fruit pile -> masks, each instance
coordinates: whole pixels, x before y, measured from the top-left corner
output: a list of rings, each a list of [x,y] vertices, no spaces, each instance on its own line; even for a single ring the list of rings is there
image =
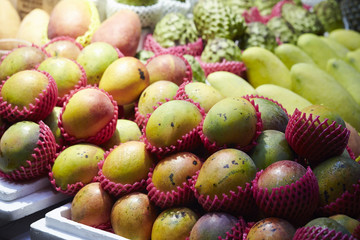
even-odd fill
[[[166,13],[155,25],[152,33],[145,36],[144,43],[139,49],[142,29],[141,15],[124,8],[100,22],[97,6],[89,0],[62,0],[53,9],[47,20],[27,20],[37,22],[23,28],[27,31],[22,38],[32,44],[13,47],[0,59],[0,176],[10,181],[26,181],[46,176],[56,191],[72,196],[71,220],[131,239],[360,239],[360,97],[360,33],[344,28],[338,3],[334,0],[323,1],[310,9],[300,3],[289,1],[245,1],[199,0],[192,12],[193,18],[178,12]],[[7,0],[0,0],[1,4],[14,11]]]

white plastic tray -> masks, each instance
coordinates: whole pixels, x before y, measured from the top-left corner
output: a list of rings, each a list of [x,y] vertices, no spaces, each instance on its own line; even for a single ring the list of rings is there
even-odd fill
[[[54,239],[57,240],[66,240],[70,239],[75,240],[79,239],[84,240],[91,240],[95,239],[108,240],[130,240],[125,238],[109,232],[101,230],[82,224],[70,220],[71,203],[68,203],[47,213],[45,217],[35,222],[30,225],[30,235],[32,240]]]

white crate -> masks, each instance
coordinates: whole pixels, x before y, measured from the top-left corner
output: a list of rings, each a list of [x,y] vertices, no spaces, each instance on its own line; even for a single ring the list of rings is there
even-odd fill
[[[84,240],[91,240],[95,239],[108,240],[130,240],[125,238],[109,232],[98,229],[70,220],[71,203],[68,203],[47,213],[45,217],[35,222],[30,225],[30,231],[31,239],[34,240],[52,239],[59,240],[66,240],[70,239],[75,240],[79,239]]]

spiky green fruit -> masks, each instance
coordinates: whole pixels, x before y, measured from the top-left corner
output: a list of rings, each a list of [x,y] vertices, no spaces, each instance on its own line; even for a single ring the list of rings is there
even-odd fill
[[[290,23],[295,30],[295,32],[299,35],[303,33],[312,33],[316,34],[321,35],[324,33],[324,28],[315,13],[308,11],[301,6],[296,5],[289,3],[287,3],[283,5],[281,12],[282,12],[282,16],[286,21]]]
[[[230,10],[236,14],[241,15],[246,10],[250,9],[253,5],[253,0],[224,0],[222,1],[232,9]]]
[[[209,41],[205,47],[201,55],[201,61],[206,62],[222,62],[223,60],[232,61],[241,61],[241,51],[239,47],[235,44],[235,42],[229,39],[223,38],[214,38],[216,39],[209,40]]]
[[[208,40],[217,37],[230,39],[234,39],[243,34],[245,28],[245,24],[244,20],[242,16],[234,13],[231,11],[230,7],[226,5],[223,1],[219,0],[199,0],[197,4],[194,7],[193,11],[194,21],[197,29],[200,35],[204,40]]]
[[[325,31],[330,32],[333,30],[340,28],[344,28],[340,7],[336,0],[327,0],[319,3],[314,6],[313,9],[315,13],[324,27]]]
[[[193,75],[193,81],[200,82],[206,83],[205,82],[206,78],[205,73],[200,64],[195,58],[195,57],[191,55],[186,54],[182,56],[187,60],[191,67]]]
[[[340,7],[343,15],[346,19],[347,24],[348,22],[349,28],[349,29],[354,30],[360,32],[360,0],[342,0],[340,4]]]
[[[273,51],[277,44],[275,36],[266,25],[260,22],[252,22],[247,25],[247,28],[246,33],[240,40],[240,46],[243,50],[244,49],[251,47],[260,47]]]
[[[263,16],[271,14],[272,8],[280,1],[278,0],[255,0],[254,2],[254,6],[256,6],[259,10],[261,14]]]
[[[297,39],[297,37],[294,30],[292,26],[281,17],[273,17],[267,24],[267,26],[274,35],[283,43],[296,43]]]
[[[154,39],[163,47],[166,48],[175,46],[179,45],[183,45],[194,42],[198,39],[198,34],[197,30],[193,21],[180,13],[172,12],[167,14],[156,24],[153,35]]]

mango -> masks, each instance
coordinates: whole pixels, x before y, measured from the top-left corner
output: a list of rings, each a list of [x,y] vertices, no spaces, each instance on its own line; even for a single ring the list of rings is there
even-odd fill
[[[350,50],[343,45],[339,43],[333,39],[329,38],[330,37],[325,37],[321,36],[320,38],[336,53],[338,57],[344,60],[345,60],[347,54]]]
[[[357,50],[348,52],[346,56],[346,61],[350,64],[359,72],[360,72],[360,49]]]
[[[246,67],[247,71],[247,75],[249,83],[255,88],[261,85],[266,84],[274,84],[286,88],[290,89],[291,86],[290,73],[286,66],[275,54],[270,51],[263,48],[257,47],[250,47],[245,50],[242,55],[242,59]]]
[[[289,70],[291,70],[291,68],[294,64],[303,62],[304,63],[315,64],[311,57],[301,49],[297,46],[293,44],[286,43],[280,45],[276,47],[274,51],[276,56],[286,65]]]
[[[115,13],[114,15],[110,16],[103,22],[101,24],[92,37],[91,42],[106,42],[117,48],[126,56],[135,56],[140,41],[141,31],[141,24],[139,16],[133,11],[128,9],[122,9]]]
[[[225,71],[218,71],[211,73],[207,76],[207,80],[210,85],[216,89],[221,93],[223,97],[243,97],[241,96],[256,94],[256,92],[253,86],[248,82],[244,79],[237,75],[233,73]]]
[[[287,110],[288,114],[292,114],[295,110],[296,108],[301,109],[312,104],[311,102],[294,92],[288,89],[272,84],[265,84],[256,88],[256,90],[260,96],[262,96],[270,98],[280,103]]]
[[[357,32],[353,30],[347,29],[337,29],[329,33],[329,38],[333,39],[347,48],[351,51],[353,51],[359,48],[360,48],[360,33]]]
[[[314,104],[320,105],[323,104],[333,111],[338,113],[347,122],[348,122],[360,132],[360,107],[349,93],[330,75],[328,73],[313,65],[304,63],[298,63],[292,67],[291,72],[292,86],[292,90]]]
[[[247,240],[257,240],[261,239],[274,240],[280,239],[285,240],[292,240],[294,235],[295,235],[296,230],[292,224],[285,220],[280,218],[270,217],[271,218],[266,218],[259,221],[254,224],[251,228],[247,236]]]
[[[0,0],[0,7],[1,11],[0,18],[0,26],[2,26],[0,29],[0,39],[12,38],[16,38],[16,35],[20,26],[21,20],[19,15],[17,11],[13,6],[9,0]],[[0,50],[10,50],[14,47],[16,47],[11,44],[8,44],[0,43]]]
[[[338,56],[335,51],[331,48],[318,36],[314,34],[310,33],[306,33],[301,35],[298,39],[297,44],[304,52],[310,56],[313,60],[321,69],[326,70],[327,61],[332,58],[334,58],[338,57]]]
[[[327,64],[327,72],[331,74],[349,93],[354,99],[360,107],[360,104],[360,72],[359,72],[349,64],[343,60],[338,58],[336,59],[330,59]]]
[[[324,229],[328,229],[328,231],[335,230],[335,232],[339,232],[345,235],[351,236],[349,235],[351,235],[347,229],[339,223],[333,219],[325,217],[320,217],[312,220],[305,225],[305,227],[320,227]],[[326,234],[325,232],[322,234],[320,234],[321,238],[324,237],[324,239]],[[338,234],[336,235],[340,237]]]

